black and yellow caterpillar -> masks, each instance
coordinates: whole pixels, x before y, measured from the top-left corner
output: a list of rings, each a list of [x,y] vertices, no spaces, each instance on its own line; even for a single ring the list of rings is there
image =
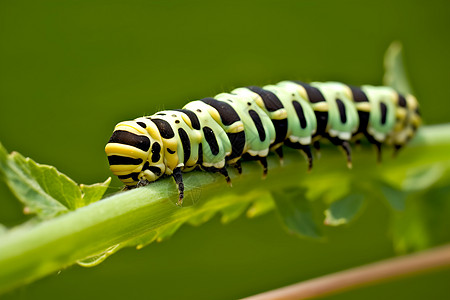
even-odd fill
[[[240,158],[260,161],[264,169],[263,175],[267,174],[267,155],[271,149],[283,158],[282,145],[301,150],[307,156],[309,170],[313,163],[310,146],[319,147],[319,139],[324,138],[344,149],[347,157],[347,164],[351,168],[351,154],[350,141],[357,141],[364,136],[376,146],[379,160],[381,159],[381,144],[392,145],[396,151],[406,144],[413,136],[421,122],[417,99],[411,95],[402,95],[389,87],[362,86],[356,87],[336,82],[315,82],[308,84],[298,81],[283,81],[275,85],[267,85],[262,88],[254,86],[236,89],[229,93],[222,93],[212,98],[206,98],[190,102],[181,109],[160,111],[151,116],[118,123],[105,149],[108,156],[111,171],[129,188],[145,185],[156,180],[164,175],[172,175],[178,187],[179,195],[178,204],[182,204],[184,188],[182,174],[198,167],[206,171],[222,173],[230,183],[226,165],[235,166],[241,173]]]

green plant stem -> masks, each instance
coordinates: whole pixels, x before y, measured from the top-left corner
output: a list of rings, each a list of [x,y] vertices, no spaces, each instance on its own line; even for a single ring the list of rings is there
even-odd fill
[[[243,163],[244,174],[240,176],[230,170],[234,188],[227,187],[222,176],[203,172],[192,172],[184,175],[186,186],[186,199],[200,193],[197,205],[190,205],[187,201],[184,207],[176,207],[177,194],[173,180],[169,178],[161,180],[146,187],[116,194],[103,200],[36,225],[14,229],[0,236],[0,293],[30,282],[71,265],[87,257],[98,254],[115,245],[123,245],[132,240],[143,236],[147,233],[184,221],[212,210],[217,211],[244,201],[251,202],[248,198],[240,197],[250,190],[266,189],[281,189],[297,184],[301,178],[310,175],[305,172],[306,166],[304,159],[295,151],[287,151],[284,161],[284,166],[280,166],[279,160],[273,155],[269,157],[269,176],[262,183],[261,174],[261,166],[254,162]],[[382,172],[387,172],[391,166],[407,164],[414,153],[423,151],[427,147],[450,146],[450,124],[420,128],[416,138],[404,151],[410,155],[401,155],[394,161],[377,167]],[[333,169],[345,170],[345,161],[341,153],[331,146],[323,150],[323,157],[314,168],[313,173],[319,175]],[[350,172],[366,172],[376,166],[373,151],[363,150],[355,159],[355,168]],[[448,160],[448,156],[442,155],[429,157],[431,161]],[[225,194],[235,195],[226,201],[217,197]]]
[[[278,299],[289,300],[295,300],[316,298],[352,289],[373,283],[406,276],[421,272],[431,271],[431,270],[450,267],[450,245],[440,247],[419,253],[406,256],[389,259],[363,266],[327,275],[263,293],[246,298],[243,300],[274,300]]]
[[[450,135],[450,122],[445,124],[441,124],[425,126],[421,128],[418,133],[408,146],[408,147],[415,146],[433,145],[440,144],[448,144],[449,140],[448,139]]]

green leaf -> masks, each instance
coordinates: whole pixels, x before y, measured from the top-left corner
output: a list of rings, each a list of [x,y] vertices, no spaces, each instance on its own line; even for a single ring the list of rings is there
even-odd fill
[[[179,229],[184,222],[180,221],[181,222],[178,222],[170,224],[160,227],[160,228],[158,231],[158,235],[156,239],[159,243],[160,242],[169,238]]]
[[[424,216],[419,199],[415,197],[408,198],[408,200],[404,211],[398,212],[393,215],[391,227],[391,232],[396,253],[405,253],[417,250],[425,249],[430,243],[425,224]]]
[[[198,226],[206,222],[212,218],[216,213],[216,210],[212,209],[210,210],[202,211],[196,214],[189,218],[188,223],[194,226]]]
[[[248,206],[248,202],[238,202],[238,203],[228,206],[221,210],[222,214],[221,221],[224,224],[230,223],[232,221],[236,219],[246,210]]]
[[[110,177],[105,181],[106,182],[89,185],[80,184],[80,188],[82,193],[82,200],[77,207],[81,207],[97,201],[101,199],[109,186],[109,185],[111,181],[111,177]]]
[[[304,196],[305,190],[300,188],[293,188],[288,190],[272,192],[272,195],[274,199],[280,216],[284,224],[287,228],[289,232],[305,237],[320,238],[321,234],[314,220],[311,204]]]
[[[16,152],[12,154],[12,156],[17,164],[24,163],[23,170],[28,171],[29,177],[34,179],[47,194],[60,202],[70,210],[76,209],[76,203],[81,201],[81,192],[78,186],[74,181],[64,174],[60,173],[56,168],[51,166],[38,164],[29,158],[25,158]]]
[[[8,231],[7,227],[2,224],[0,224],[0,235],[4,234]]]
[[[275,203],[271,194],[269,193],[264,193],[255,199],[253,203],[247,211],[247,214],[246,212],[247,217],[252,218],[262,215],[274,209],[275,207]]]
[[[420,200],[425,217],[425,222],[430,240],[431,241],[430,246],[442,244],[448,242],[450,238],[450,234],[449,230],[450,226],[450,218],[448,217],[450,214],[450,185],[448,180],[446,186],[433,187],[420,196]]]
[[[125,242],[111,246],[97,254],[88,257],[77,261],[77,264],[83,267],[93,267],[98,265],[107,259],[107,258],[121,249],[125,247],[136,247],[137,251],[141,249],[147,245],[157,240],[158,235],[158,231],[151,231],[146,233]]]
[[[82,260],[77,261],[77,264],[84,267],[93,267],[98,265],[108,258],[111,255],[115,253],[120,249],[121,249],[120,244],[119,244],[109,247],[108,247],[108,248],[100,253],[89,257]]]
[[[421,166],[417,168],[410,169],[407,173],[407,176],[403,182],[402,188],[406,191],[415,191],[422,190],[426,189],[430,187],[440,180],[440,178],[444,175],[446,170],[445,166],[439,164],[435,164],[431,166]]]
[[[68,211],[68,207],[62,204],[66,196],[61,196],[62,191],[58,189],[64,184],[56,184],[56,189],[52,189],[53,185],[49,178],[37,178],[34,176],[43,176],[48,175],[55,180],[61,179],[55,168],[53,173],[50,166],[42,165],[42,169],[29,158],[25,158],[18,153],[8,154],[5,148],[0,143],[0,168],[2,176],[13,193],[26,207],[30,213],[34,213],[43,218],[50,218]],[[59,195],[62,199],[56,199],[47,192],[51,189],[53,195]],[[68,183],[68,189],[71,190],[70,183]]]
[[[432,188],[420,193],[412,194],[407,198],[405,209],[392,215],[391,232],[395,250],[399,253],[406,253],[420,250],[447,242],[450,238],[450,234],[448,230],[450,227],[450,220],[448,217],[450,214],[450,184],[444,187]]]
[[[402,45],[399,41],[394,41],[389,47],[385,55],[384,64],[385,68],[385,72],[383,80],[384,85],[392,87],[398,91],[403,94],[411,94],[412,90],[406,73],[403,61]]]
[[[324,174],[318,178],[317,177],[312,180],[304,180],[303,186],[307,188],[305,196],[308,200],[313,201],[320,199],[328,203],[332,203],[337,200],[343,198],[351,192],[351,181],[352,177],[341,174],[334,172],[329,172],[328,174]]]
[[[131,242],[132,245],[137,247],[136,248],[137,250],[141,249],[146,246],[155,241],[158,235],[159,234],[155,231],[151,231],[149,232],[144,234],[138,237]]]
[[[365,202],[365,197],[361,194],[352,194],[332,203],[329,208],[325,212],[326,217],[324,223],[325,225],[336,226],[346,224],[353,220],[356,216],[361,210]]]
[[[385,183],[381,185],[381,189],[382,193],[385,197],[391,208],[396,211],[403,211],[405,207],[405,205],[406,199],[409,193],[400,190]]]
[[[22,155],[16,152],[8,154],[5,148],[0,143],[0,171],[4,179],[11,190],[15,195],[25,206],[25,212],[37,214],[41,219],[48,219],[86,205],[100,199],[105,192],[111,180],[109,179],[102,183],[91,185],[84,185],[80,186],[67,176],[59,171],[54,167],[36,163],[32,159],[23,157]]]

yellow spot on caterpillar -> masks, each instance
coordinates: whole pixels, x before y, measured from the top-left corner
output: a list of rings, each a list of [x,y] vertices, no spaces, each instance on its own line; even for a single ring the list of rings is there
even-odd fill
[[[136,167],[136,165],[110,165],[110,169],[116,176],[117,174],[115,173],[121,174],[119,173],[125,174],[135,172],[140,172],[142,166],[140,165]]]
[[[406,117],[407,112],[406,110],[401,108],[397,108],[396,113],[396,117],[402,120]]]
[[[303,99],[308,99],[307,93],[304,87],[300,85],[296,85],[298,86],[298,92]]]
[[[208,111],[213,119],[220,124],[221,123],[221,119],[219,113],[218,114],[217,110],[213,109],[208,109]]]
[[[254,100],[259,107],[264,108],[264,106],[265,108],[264,103],[261,97],[258,95],[258,97]]]
[[[329,106],[327,102],[325,102],[321,101],[323,102],[313,103],[312,106],[314,111],[325,112],[329,111]]]
[[[136,134],[145,135],[146,133],[145,129],[139,126],[138,127],[138,128],[135,127],[135,123],[131,121],[126,121],[118,124],[117,125],[114,130],[122,130],[130,132]]]
[[[181,116],[184,122],[192,129],[193,129],[190,119],[184,114],[181,114]]]
[[[370,103],[368,102],[358,102],[360,103],[355,103],[355,105],[358,111],[366,112],[370,112],[371,108]]]
[[[105,147],[105,152],[106,152],[108,156],[114,155],[125,156],[136,158],[142,158],[140,159],[146,160],[147,157],[147,153],[135,147],[129,145],[117,143],[108,143]]]
[[[271,115],[271,119],[280,120],[286,119],[288,115],[286,109],[280,109],[276,111],[274,111]]]
[[[345,85],[343,85],[344,89],[344,92],[347,98],[352,99],[352,92],[349,86]]]
[[[239,121],[237,122],[236,122],[231,125],[230,126],[227,131],[227,132],[231,133],[235,133],[240,132],[244,130],[244,126],[242,122],[243,121]]]

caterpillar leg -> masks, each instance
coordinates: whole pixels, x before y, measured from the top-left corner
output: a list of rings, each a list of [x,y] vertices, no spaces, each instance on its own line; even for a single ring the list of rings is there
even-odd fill
[[[372,136],[368,133],[365,133],[365,135],[368,141],[375,146],[376,151],[377,163],[381,163],[382,159],[382,143],[377,140]]]
[[[122,189],[122,191],[132,190],[133,189],[144,186],[148,185],[151,183],[146,179],[140,179],[138,183],[135,185],[130,185],[132,186],[125,185]]]
[[[313,159],[310,146],[308,145],[302,145],[300,148],[300,149],[305,155],[307,159],[308,165],[308,170],[306,171],[310,172],[313,166]]]
[[[345,151],[347,159],[347,166],[350,170],[352,167],[352,162],[351,151],[351,147],[348,141],[342,141],[341,148]]]
[[[125,185],[122,189],[122,191],[126,191],[131,190],[137,188],[137,185],[133,186],[131,186]]]
[[[179,206],[181,206],[183,202],[184,194],[184,185],[182,177],[181,168],[178,167],[173,170],[173,174],[172,175],[176,183],[178,190],[179,198],[177,204]]]
[[[315,141],[313,144],[313,146],[315,149],[317,153],[317,158],[320,158],[321,155],[320,150],[320,143],[319,141]]]
[[[376,151],[377,163],[381,163],[382,161],[382,147],[381,149],[382,144],[378,142],[374,143],[374,144]]]
[[[267,175],[268,171],[268,167],[267,158],[265,157],[257,157],[257,158],[263,167],[263,174],[262,178],[265,179]]]
[[[145,186],[151,183],[146,179],[142,178],[142,180],[141,178],[135,187],[137,188],[138,187]]]
[[[274,150],[275,152],[278,156],[280,160],[280,165],[283,165],[284,163],[283,156],[284,158],[282,146],[281,146],[279,147]]]
[[[225,178],[227,183],[231,188],[232,185],[231,180],[228,173],[226,168],[224,167],[220,169],[217,169],[217,172],[221,174],[226,177]]]
[[[313,163],[313,159],[310,145],[304,145],[297,142],[298,143],[293,143],[288,140],[286,140],[285,143],[285,145],[294,149],[297,149],[301,151],[305,156],[308,164],[308,169],[306,170],[310,171],[312,169]]]
[[[207,172],[219,173],[223,175],[224,176],[226,181],[229,186],[232,186],[230,177],[229,176],[228,172],[226,168],[226,167],[221,168],[211,167],[202,167],[203,170]]]
[[[394,150],[392,156],[395,158],[397,155],[400,149],[402,149],[403,145],[394,145]]]
[[[242,162],[238,161],[234,164],[233,163],[233,167],[237,170],[239,175],[243,174],[242,173],[242,168],[241,163]]]
[[[256,156],[252,156],[247,153],[245,153],[242,157],[243,159],[253,161],[259,161],[263,168],[263,174],[262,178],[265,179],[267,175],[268,171],[268,167],[267,158],[265,157]]]

